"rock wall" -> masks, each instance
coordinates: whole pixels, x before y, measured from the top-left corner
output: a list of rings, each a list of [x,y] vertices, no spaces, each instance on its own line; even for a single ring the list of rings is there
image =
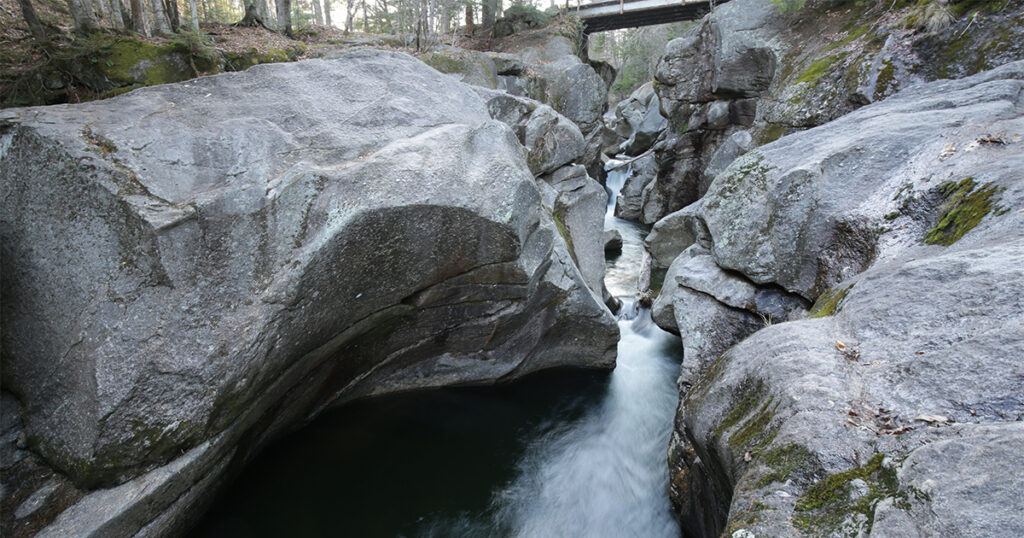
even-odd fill
[[[810,2],[801,10],[783,16],[767,1],[735,0],[717,8],[687,35],[668,44],[654,83],[668,126],[655,145],[656,179],[642,178],[641,193],[626,206],[636,220],[655,223],[645,242],[655,264],[668,268],[664,286],[652,309],[657,324],[680,335],[684,350],[679,405],[669,456],[672,501],[689,536],[966,536],[1021,532],[1020,503],[1004,500],[1023,483],[996,471],[1022,463],[1008,447],[1020,442],[1024,387],[1017,375],[1023,305],[1017,298],[1020,231],[1022,135],[1021,81],[1024,10],[1019,4],[964,2]],[[631,134],[607,120],[609,139],[619,144]],[[959,81],[926,81],[972,75]]]
[[[444,385],[494,383],[554,366],[612,367],[618,327],[601,299],[600,277],[591,260],[602,256],[603,241],[583,232],[603,222],[592,192],[598,185],[578,169],[562,168],[558,150],[547,159],[527,159],[518,135],[477,92],[406,55],[366,50],[335,59],[262,66],[240,73],[142,89],[111,100],[72,106],[5,110],[0,117],[0,226],[2,283],[3,439],[15,447],[5,465],[4,535],[93,536],[160,535],[184,530],[228,469],[237,467],[273,437],[314,417],[328,406],[361,397]],[[542,131],[538,144],[567,132],[580,143],[579,129],[549,108],[527,103]],[[579,158],[579,143],[567,158]]]
[[[650,183],[638,220],[651,224],[699,199],[726,165],[746,151],[791,132],[820,125],[867,104],[880,100],[914,83],[973,74],[1024,57],[1024,8],[1015,3],[957,2],[861,2],[811,1],[795,13],[783,14],[768,0],[733,0],[717,8],[686,35],[669,43],[660,61],[654,83],[663,116],[668,119],[668,127],[661,135],[665,144],[656,148],[658,178]],[[948,26],[937,29],[926,27],[937,13],[946,13]]]
[[[654,311],[656,322],[681,334],[685,351],[679,410],[669,456],[673,502],[688,532],[696,536],[980,536],[1023,533],[1020,473],[1006,473],[1024,463],[1016,447],[1024,440],[1024,383],[1019,375],[1024,354],[1024,271],[1024,175],[1024,60],[962,79],[916,85],[815,128],[785,136],[741,156],[712,181],[703,199],[659,222],[649,243],[661,259],[675,256]]]
[[[585,165],[589,175],[603,183],[605,173],[601,156],[601,142],[602,116],[607,109],[609,80],[605,79],[611,66],[604,66],[604,77],[591,64],[583,62],[576,53],[576,45],[550,28],[509,37],[497,44],[495,52],[482,52],[450,47],[440,47],[430,52],[420,55],[420,59],[442,72],[452,74],[464,82],[489,89],[502,90],[514,96],[529,98],[546,104],[576,125],[584,137],[586,149],[576,162]]]

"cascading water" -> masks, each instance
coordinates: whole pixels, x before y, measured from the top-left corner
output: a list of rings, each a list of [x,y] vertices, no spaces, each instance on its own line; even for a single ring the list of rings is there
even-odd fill
[[[195,532],[196,536],[389,536],[644,537],[678,537],[681,532],[669,508],[666,452],[677,396],[675,383],[681,352],[678,339],[654,326],[647,309],[637,308],[634,300],[642,257],[644,227],[613,216],[615,198],[630,171],[626,166],[609,172],[610,199],[605,228],[618,230],[623,238],[623,253],[607,264],[606,284],[610,292],[623,300],[617,366],[610,376],[579,372],[546,373],[505,388],[437,391],[366,402],[329,413],[299,433],[270,448],[251,465]]]
[[[617,229],[623,237],[623,253],[609,264],[606,280],[609,291],[623,299],[617,364],[603,402],[580,420],[535,439],[518,465],[518,477],[494,498],[501,527],[512,530],[514,536],[646,537],[679,536],[680,530],[671,513],[667,494],[668,478],[665,454],[678,392],[674,380],[678,372],[678,339],[654,325],[647,309],[635,310],[634,299],[621,295],[635,295],[642,249],[642,227],[614,216],[615,199],[630,170],[621,168],[610,171],[607,183],[611,192],[606,218],[606,229]]]

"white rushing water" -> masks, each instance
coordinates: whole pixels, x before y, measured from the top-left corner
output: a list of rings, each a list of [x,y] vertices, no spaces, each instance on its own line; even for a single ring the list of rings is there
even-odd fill
[[[634,319],[620,319],[621,338],[618,347],[618,359],[604,400],[579,420],[561,426],[533,441],[518,465],[517,479],[495,495],[493,504],[499,527],[518,537],[677,537],[681,533],[669,507],[666,451],[678,394],[675,384],[681,352],[678,338],[654,326],[647,309],[641,309]],[[613,217],[614,193],[606,220],[606,228],[618,228],[624,239],[623,254],[608,264],[607,287],[624,301],[623,312],[632,311],[641,256],[643,227]],[[629,171],[625,168],[609,173],[608,184],[616,195]]]

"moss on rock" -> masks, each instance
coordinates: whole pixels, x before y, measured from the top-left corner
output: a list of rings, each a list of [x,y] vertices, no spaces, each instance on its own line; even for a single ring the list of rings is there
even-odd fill
[[[826,535],[839,529],[850,517],[860,513],[866,517],[868,532],[873,522],[875,504],[883,498],[892,497],[905,500],[907,493],[900,491],[895,469],[883,465],[885,454],[876,454],[865,465],[827,476],[813,485],[797,500],[793,522],[798,528],[816,535]],[[853,484],[854,480],[862,480],[868,489],[859,496]]]
[[[838,312],[841,304],[849,292],[855,286],[851,283],[848,287],[841,289],[829,289],[820,295],[812,306],[808,314],[808,318],[819,318],[831,316]]]
[[[757,480],[756,487],[761,488],[776,482],[784,482],[788,480],[796,473],[802,470],[806,473],[817,467],[816,459],[808,449],[798,444],[789,444],[774,448],[760,455],[760,463],[771,469]]]
[[[938,187],[946,201],[940,206],[942,213],[937,223],[925,236],[925,243],[947,246],[951,245],[980,223],[985,216],[994,211],[998,215],[1003,214],[1006,210],[998,205],[1000,193],[1005,189],[991,183],[978,186],[971,176],[957,183],[951,182],[944,183]]]

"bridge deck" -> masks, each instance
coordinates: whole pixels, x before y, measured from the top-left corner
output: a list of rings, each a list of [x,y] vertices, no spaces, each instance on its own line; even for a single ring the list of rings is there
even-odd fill
[[[591,33],[632,27],[636,27],[699,19],[710,11],[712,3],[708,0],[622,0],[607,0],[578,6],[577,14],[584,24],[584,33]],[[725,0],[719,0],[719,4]]]

